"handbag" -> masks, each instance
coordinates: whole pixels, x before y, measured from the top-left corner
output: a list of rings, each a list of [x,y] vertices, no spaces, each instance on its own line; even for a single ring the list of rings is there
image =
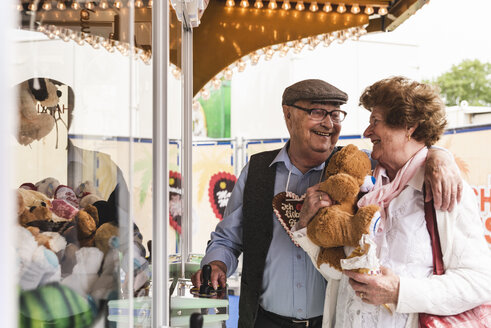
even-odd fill
[[[491,304],[483,304],[467,311],[454,315],[442,316],[424,313],[419,313],[419,328],[426,328],[491,328]],[[434,207],[433,200],[424,204],[425,218],[431,241],[433,258],[433,275],[440,275],[444,274],[444,270],[442,253],[436,220],[435,219],[436,215]]]

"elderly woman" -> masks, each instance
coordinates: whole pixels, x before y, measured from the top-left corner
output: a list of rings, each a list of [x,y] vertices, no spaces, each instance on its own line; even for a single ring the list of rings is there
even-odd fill
[[[343,275],[333,274],[333,270],[326,270],[322,273],[328,280],[323,327],[418,327],[418,313],[427,313],[447,315],[463,312],[491,300],[491,253],[486,243],[474,193],[465,182],[461,202],[450,212],[435,211],[446,274],[432,276],[433,267],[432,249],[424,211],[424,167],[429,146],[433,145],[442,135],[446,123],[444,105],[436,92],[429,86],[399,76],[379,81],[366,89],[360,98],[361,104],[371,112],[369,124],[363,135],[373,143],[372,158],[378,161],[374,174],[376,181],[374,189],[361,198],[358,205],[376,204],[380,206],[384,229],[372,238],[377,246],[377,255],[382,266],[382,273],[378,275],[369,275],[347,271]],[[307,237],[304,228],[294,233],[296,239],[314,261],[319,250]],[[387,310],[383,304],[393,304],[394,314]]]

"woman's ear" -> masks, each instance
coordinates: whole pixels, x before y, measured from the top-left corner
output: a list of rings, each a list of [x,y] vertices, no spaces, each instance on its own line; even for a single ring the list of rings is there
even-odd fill
[[[412,127],[410,127],[406,128],[407,132],[407,136],[410,137],[412,137],[412,135],[418,126],[418,124],[417,124]]]

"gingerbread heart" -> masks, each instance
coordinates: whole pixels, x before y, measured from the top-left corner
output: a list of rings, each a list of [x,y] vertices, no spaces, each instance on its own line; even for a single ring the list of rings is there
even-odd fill
[[[208,193],[209,195],[209,200],[212,206],[213,211],[216,217],[220,220],[222,220],[227,205],[233,189],[237,180],[235,175],[225,172],[220,172],[211,176]]]
[[[303,196],[299,196],[292,192],[281,192],[274,197],[272,203],[274,212],[276,215],[279,221],[294,243],[298,248],[299,246],[293,239],[293,234],[291,230],[298,221],[301,208],[302,208],[305,197],[305,193]]]

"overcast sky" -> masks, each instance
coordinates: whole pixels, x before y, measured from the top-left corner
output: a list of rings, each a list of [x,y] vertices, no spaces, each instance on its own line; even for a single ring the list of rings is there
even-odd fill
[[[476,58],[486,62],[491,62],[491,21],[490,17],[491,11],[491,0],[432,0],[394,31],[389,33],[367,35],[364,39],[390,42],[411,43],[419,46],[420,58],[420,73],[422,78],[430,78],[435,77],[466,58],[472,59]]]

